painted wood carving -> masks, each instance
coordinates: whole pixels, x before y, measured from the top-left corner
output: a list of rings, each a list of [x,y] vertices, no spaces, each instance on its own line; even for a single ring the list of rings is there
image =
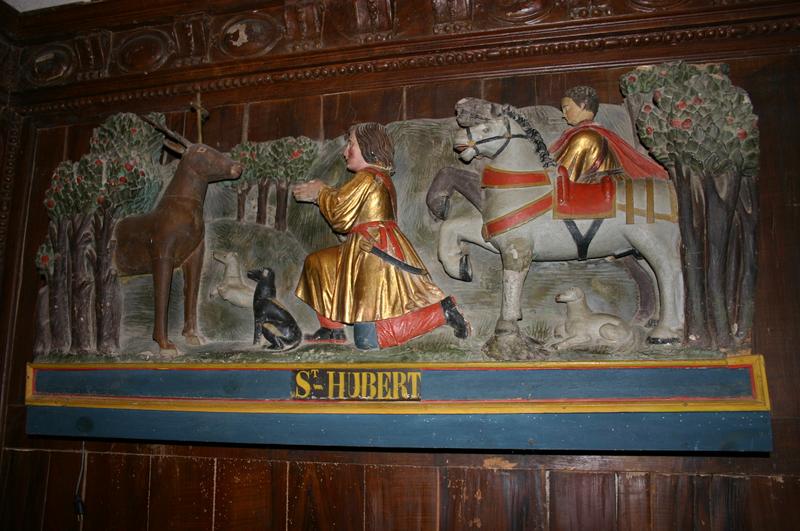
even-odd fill
[[[114,115],[95,131],[90,152],[76,162],[61,163],[44,199],[51,229],[36,258],[43,280],[37,308],[36,363],[29,374],[30,431],[50,434],[55,406],[69,417],[60,433],[116,419],[96,412],[95,407],[122,408],[135,395],[142,410],[168,412],[178,422],[204,417],[218,423],[227,410],[236,426],[248,414],[253,427],[286,421],[299,430],[298,444],[318,444],[313,434],[342,422],[335,444],[366,444],[364,423],[389,422],[416,435],[416,441],[386,436],[381,445],[470,446],[469,422],[491,427],[495,414],[522,415],[505,427],[522,430],[530,441],[539,437],[536,419],[548,419],[566,431],[572,414],[606,413],[608,425],[647,437],[649,432],[631,427],[629,412],[646,417],[659,411],[667,425],[693,419],[692,431],[675,436],[661,449],[763,450],[769,447],[769,404],[760,357],[749,355],[753,305],[758,129],[748,95],[729,83],[724,66],[674,63],[634,69],[620,79],[625,105],[601,105],[589,87],[572,88],[556,106],[518,107],[469,98],[454,103],[455,118],[357,125],[345,137],[316,141],[304,137],[240,143],[227,156],[167,130],[160,116]],[[597,368],[605,392],[562,396],[536,379],[539,369],[570,377],[573,362]],[[153,362],[193,397],[179,407],[171,404],[172,390],[154,388],[146,366]],[[686,395],[680,377],[711,366],[707,387]],[[450,444],[420,431],[418,423],[440,422],[447,415]],[[182,161],[161,164],[165,136],[184,144]],[[604,449],[654,449],[660,445],[611,439],[595,446]],[[741,413],[735,424],[708,437],[702,423],[721,424],[726,413]],[[515,437],[508,447],[575,448],[550,438],[528,447]],[[637,370],[636,392],[613,383]],[[221,440],[221,432],[203,435],[186,429],[187,440]],[[127,420],[149,427],[158,416],[133,414]],[[87,361],[90,372],[72,373],[64,368]],[[230,385],[205,387],[210,373]],[[248,435],[239,442],[286,442]],[[730,437],[745,430],[747,442],[731,443]],[[575,404],[589,400],[595,409],[582,409]],[[660,394],[647,391],[670,380]],[[114,436],[98,426],[96,436]],[[134,427],[122,436],[142,436]],[[485,445],[502,449],[502,439]]]

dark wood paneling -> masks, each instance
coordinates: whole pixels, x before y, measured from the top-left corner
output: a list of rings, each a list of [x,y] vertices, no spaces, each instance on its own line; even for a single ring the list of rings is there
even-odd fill
[[[65,160],[78,161],[81,157],[89,152],[93,130],[100,124],[77,124],[69,127],[67,138],[67,143],[65,153]]]
[[[599,530],[615,529],[617,520],[616,510],[615,479],[614,474],[589,474],[554,471],[550,473],[550,530],[578,530],[585,529],[587,525]]]
[[[0,529],[11,531],[31,531],[41,529],[44,512],[44,507],[48,478],[49,461],[50,453],[37,451],[26,452],[3,450],[2,455],[2,467],[0,467]]]
[[[78,485],[81,468],[81,454],[73,452],[54,452],[50,454],[43,525],[42,530],[47,531],[79,531],[80,523],[75,512],[74,502],[76,489]]]
[[[694,492],[692,476],[666,475],[654,474],[651,481],[652,505],[652,531],[672,531],[680,529],[692,529],[694,516]]]
[[[286,523],[287,486],[288,463],[248,459],[218,459],[215,492],[215,531],[254,531],[261,530],[268,531],[285,529]]]
[[[244,104],[208,108],[208,118],[203,124],[203,142],[208,145],[218,150],[226,152],[242,141],[242,133],[244,110]],[[197,128],[197,115],[193,112],[186,112],[185,123],[185,136],[192,142],[198,141]]]
[[[477,529],[482,528],[512,530],[532,530],[547,529],[546,491],[543,471],[517,470],[491,467],[492,468],[446,468],[441,470],[441,529]],[[489,458],[489,465],[511,465],[508,461],[501,458]]]
[[[149,516],[149,528],[161,530],[206,530],[212,529],[214,485],[214,460],[208,459],[165,457],[153,457],[151,465]]]
[[[289,136],[306,136],[310,138],[319,140],[323,139],[322,126],[322,97],[317,97],[301,98],[253,103],[249,105],[249,128],[248,139],[252,141],[264,141]]]
[[[651,524],[651,491],[649,473],[619,473],[617,477],[617,531],[638,531],[649,529]]]
[[[89,454],[87,462],[85,498],[86,513],[83,531],[106,531],[112,529],[116,531],[137,531],[147,528],[151,458],[147,456],[122,454],[94,454]]]
[[[480,98],[482,93],[480,80],[458,80],[449,82],[407,87],[405,97],[405,119],[428,118],[449,118],[455,116],[454,105],[460,99],[466,97],[476,97]]]
[[[418,530],[422,531],[438,529],[437,520],[439,505],[439,488],[438,471],[434,468],[379,466],[367,466],[365,473],[366,511],[365,509],[366,529],[388,531]]]
[[[363,122],[374,122],[387,123],[401,120],[404,115],[403,92],[401,88],[394,89],[363,91],[328,95],[323,98],[323,125],[324,137],[329,139],[345,133],[351,124]]]
[[[355,465],[304,463],[289,464],[287,524],[287,529],[298,530],[362,530],[364,525],[364,467]]]

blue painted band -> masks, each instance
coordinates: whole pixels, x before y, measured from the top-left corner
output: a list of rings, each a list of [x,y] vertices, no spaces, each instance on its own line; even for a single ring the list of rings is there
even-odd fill
[[[421,401],[529,399],[533,400],[564,399],[600,399],[693,398],[710,399],[751,398],[753,381],[749,367],[658,367],[628,368],[605,367],[582,369],[534,369],[518,368],[513,370],[421,368]],[[281,369],[102,369],[36,369],[34,394],[123,397],[278,400],[289,399],[294,386],[292,367]],[[341,371],[352,370],[354,366],[342,366]]]
[[[37,406],[27,408],[28,434],[90,438],[114,438],[250,444],[378,447],[397,448],[449,448],[549,450],[723,452],[768,452],[772,450],[770,417],[768,412],[617,413],[569,414],[419,415],[316,415],[183,412],[99,409]]]

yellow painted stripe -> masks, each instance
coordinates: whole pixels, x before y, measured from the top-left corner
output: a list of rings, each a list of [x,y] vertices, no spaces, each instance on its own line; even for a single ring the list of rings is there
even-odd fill
[[[55,396],[40,396],[26,400],[27,406],[37,406],[185,412],[307,414],[526,414],[553,413],[606,413],[629,412],[721,412],[744,411],[769,411],[769,405],[759,401],[738,399],[701,401],[681,400],[662,401],[586,402],[490,402],[456,403],[400,402],[378,402],[313,401],[291,402],[227,401],[193,400],[180,401],[160,399],[119,399]]]
[[[552,369],[653,367],[718,367],[763,363],[763,355],[744,354],[718,359],[696,360],[632,360],[610,361],[548,361],[526,362],[417,362],[402,363],[388,362],[352,363],[348,362],[328,363],[130,363],[29,363],[28,367],[35,370],[79,370],[84,369],[135,370],[284,370],[309,369],[313,368],[324,369],[346,367],[350,369],[429,369],[433,370],[452,369]]]

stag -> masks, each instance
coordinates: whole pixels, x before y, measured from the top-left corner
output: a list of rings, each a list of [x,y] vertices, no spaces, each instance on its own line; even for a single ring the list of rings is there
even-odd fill
[[[174,131],[143,117],[150,124],[165,135],[164,146],[182,156],[180,162],[172,179],[165,189],[157,205],[149,213],[122,218],[116,228],[115,266],[120,276],[152,274],[154,289],[154,315],[153,338],[162,350],[177,350],[175,344],[168,339],[168,305],[173,272],[178,266],[182,269],[184,280],[184,325],[182,333],[189,345],[203,344],[197,326],[197,302],[205,248],[204,200],[209,183],[238,178],[242,171],[242,166],[216,150],[202,143],[192,143]]]

